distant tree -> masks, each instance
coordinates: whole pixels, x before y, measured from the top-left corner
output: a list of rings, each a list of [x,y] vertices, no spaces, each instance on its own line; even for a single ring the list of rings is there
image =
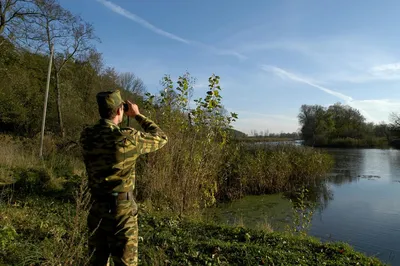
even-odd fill
[[[389,142],[391,139],[390,126],[384,122],[382,122],[377,125],[374,126],[374,132],[375,136],[380,137],[386,137]]]
[[[301,133],[304,140],[308,143],[312,145],[319,141],[328,139],[334,130],[335,121],[332,117],[331,113],[327,112],[326,108],[322,106],[318,105],[302,105],[298,116],[301,127]]]
[[[126,72],[119,74],[118,81],[118,85],[119,83],[120,87],[134,94],[142,96],[146,93],[146,88],[142,80],[130,72]]]
[[[390,142],[394,131],[400,132],[400,116],[394,113],[390,116],[392,124],[388,125],[383,122],[377,125],[371,122],[366,122],[366,120],[359,110],[349,106],[337,103],[326,108],[318,105],[302,105],[298,116],[301,127],[301,136],[307,145],[317,145],[321,146],[328,145],[339,145],[356,146],[360,145],[367,146],[382,145],[382,139],[378,139],[384,137]]]
[[[391,113],[390,113],[389,117],[390,125],[391,127],[400,129],[400,114],[393,112]]]
[[[389,118],[388,131],[389,129],[390,134],[397,138],[399,138],[400,136],[400,114],[395,112],[391,112],[393,113],[390,113]]]
[[[328,108],[328,113],[330,113],[334,121],[335,125],[335,130],[334,134],[339,138],[347,137],[356,138],[361,138],[365,125],[365,117],[361,114],[359,110],[356,109],[349,106],[340,104],[341,103],[336,103]]]

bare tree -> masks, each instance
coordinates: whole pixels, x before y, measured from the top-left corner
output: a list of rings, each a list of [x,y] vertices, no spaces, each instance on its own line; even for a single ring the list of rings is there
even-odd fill
[[[14,32],[17,28],[27,16],[36,15],[36,13],[33,7],[33,0],[0,0],[0,35],[4,35],[4,37],[13,39],[14,35]],[[0,47],[2,45],[3,41],[0,43]]]
[[[24,41],[25,46],[40,52],[50,55],[51,46],[54,45],[53,69],[54,87],[56,93],[57,109],[60,134],[63,138],[65,135],[65,131],[63,123],[62,114],[61,90],[60,74],[69,61],[79,54],[87,53],[93,49],[91,41],[97,39],[94,34],[94,30],[92,25],[82,20],[82,18],[73,14],[59,5],[56,0],[33,0],[35,5],[35,13],[36,15],[24,20],[24,29],[20,34],[19,39]]]
[[[399,130],[400,128],[400,114],[393,112],[391,114],[390,112],[389,119],[390,122],[389,126],[394,130]]]
[[[143,96],[146,92],[146,89],[144,84],[142,80],[134,74],[130,72],[126,72],[119,74],[118,81],[118,85],[122,87],[122,88],[135,94]]]

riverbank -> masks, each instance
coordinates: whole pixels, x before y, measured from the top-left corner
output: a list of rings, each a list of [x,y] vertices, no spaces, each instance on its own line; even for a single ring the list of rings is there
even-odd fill
[[[220,201],[238,199],[247,195],[284,192],[288,192],[305,184],[315,183],[322,179],[332,166],[332,159],[328,155],[317,149],[292,145],[252,145],[236,143],[230,143],[221,148],[216,145],[209,145],[209,150],[204,149],[204,143],[179,136],[171,135],[169,144],[164,147],[159,152],[140,157],[137,163],[137,177],[136,184],[138,201],[143,202],[147,201],[159,208],[165,208],[177,213],[196,212],[205,207],[211,206]],[[85,170],[80,154],[79,146],[69,146],[51,137],[45,138],[45,152],[44,160],[40,160],[37,155],[38,139],[21,138],[9,135],[0,135],[0,140],[3,146],[0,152],[0,184],[13,184],[14,189],[30,194],[55,193],[70,193],[85,175]]]
[[[88,194],[86,194],[85,176],[82,162],[72,149],[61,153],[51,139],[46,139],[46,150],[54,150],[46,155],[44,160],[39,160],[35,153],[34,140],[13,138],[9,136],[3,136],[2,142],[3,148],[0,152],[0,214],[0,264],[13,265],[83,265],[87,259],[86,252],[86,219],[88,207]],[[185,219],[171,218],[171,214],[183,217],[196,217],[196,208],[183,212],[173,206],[181,206],[179,201],[167,196],[173,189],[157,186],[159,192],[165,195],[163,204],[145,193],[141,200],[140,230],[141,260],[143,265],[188,264],[254,265],[262,262],[267,265],[272,262],[287,265],[309,261],[317,263],[325,262],[329,265],[340,265],[347,261],[375,263],[375,260],[356,253],[348,245],[334,244],[322,244],[314,239],[275,233],[271,234],[264,230],[253,230],[232,226],[223,226]],[[290,191],[297,184],[318,181],[330,166],[331,160],[322,153],[311,148],[291,146],[260,146],[253,147],[228,146],[218,161],[219,172],[213,174],[221,179],[214,180],[218,193],[214,195],[216,200],[227,200],[220,195],[233,195],[232,199],[243,195],[270,193],[277,191]],[[177,155],[176,146],[168,148],[175,153],[161,152],[140,163],[153,163],[156,158],[169,166],[166,160],[173,155]],[[146,183],[143,179],[152,177],[139,169],[138,177],[142,186],[140,191],[157,192],[153,187],[143,187]],[[187,175],[167,186],[182,186],[182,179],[191,177]],[[164,178],[172,180],[173,176],[160,175]],[[193,194],[193,203],[199,194]],[[190,160],[184,166],[190,167]],[[166,171],[151,174],[155,176]],[[162,216],[165,211],[170,215]],[[153,171],[162,170],[154,167]],[[192,189],[200,190],[196,186]]]
[[[140,205],[139,220],[139,258],[142,265],[295,265],[384,265],[378,260],[354,251],[349,245],[341,243],[322,243],[314,238],[278,233],[271,233],[266,231],[246,229],[242,227],[222,226],[186,218],[181,218],[163,215]],[[3,200],[0,204],[0,211],[2,215],[0,222],[0,265],[83,265],[87,261],[85,244],[87,235],[84,223],[87,213],[85,209],[85,198],[80,195],[77,199],[77,204],[70,203],[41,196],[14,200],[8,203]]]
[[[312,141],[305,141],[304,144],[310,146],[321,148],[390,148],[389,141],[384,137],[373,137],[361,139],[349,138],[323,139]]]
[[[293,138],[279,137],[239,137],[235,139],[239,142],[257,143],[270,142],[285,142],[298,140]]]

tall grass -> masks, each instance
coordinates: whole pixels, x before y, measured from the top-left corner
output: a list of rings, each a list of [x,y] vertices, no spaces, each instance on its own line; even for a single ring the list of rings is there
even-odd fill
[[[313,148],[290,145],[259,145],[231,143],[224,146],[207,144],[200,140],[178,132],[169,135],[170,142],[162,149],[157,152],[143,156],[137,163],[137,199],[142,202],[146,202],[156,207],[168,209],[181,214],[187,212],[195,211],[214,204],[219,200],[236,199],[249,194],[258,194],[286,192],[304,185],[313,185],[322,178],[332,165],[332,161],[329,156]],[[25,193],[42,193],[46,192],[66,196],[78,188],[81,179],[85,177],[84,165],[77,155],[73,156],[57,151],[57,147],[51,139],[46,142],[52,152],[47,153],[44,160],[40,160],[35,152],[35,142],[22,139],[17,140],[7,136],[2,136],[4,144],[0,154],[0,184],[14,183],[14,187]],[[74,153],[80,153],[78,148]]]
[[[302,186],[314,185],[321,180],[333,165],[332,157],[318,150],[312,148],[300,146],[281,144],[283,145],[241,145],[232,147],[226,152],[225,161],[226,171],[221,172],[220,186],[221,190],[219,196],[226,199],[235,199],[250,194],[263,194],[292,191]]]
[[[0,263],[9,262],[15,265],[85,265],[88,261],[88,257],[86,243],[88,238],[86,225],[89,203],[89,197],[85,189],[86,185],[82,182],[82,186],[76,192],[74,196],[74,203],[66,202],[49,197],[43,196],[34,196],[18,199],[11,203],[0,201],[0,210],[1,214],[0,225],[0,232],[10,227],[15,234],[11,235],[0,234],[0,243],[5,243],[5,245],[0,245]]]
[[[203,142],[195,138],[180,135],[179,133],[169,134],[169,143],[158,152],[142,158],[138,163],[137,188],[139,200],[148,200],[154,205],[167,208],[180,213],[188,211],[192,211],[209,205],[215,203],[215,197],[214,193],[217,189],[217,174],[221,166],[220,158],[222,150],[218,145],[205,147]]]
[[[50,137],[45,139],[45,149],[44,158],[40,159],[37,152],[39,145],[39,139],[30,139],[14,137],[7,135],[0,135],[0,139],[3,147],[0,151],[0,195],[7,195],[6,199],[13,202],[15,197],[19,198],[45,194],[57,198],[67,199],[73,201],[74,194],[79,187],[83,177],[85,176],[85,171],[83,163],[78,157],[61,152],[57,147],[57,142]]]
[[[60,151],[55,140],[47,139],[45,159],[39,160],[37,154],[37,140],[17,139],[7,136],[1,136],[3,149],[0,156],[1,181],[0,210],[0,261],[12,262],[18,265],[85,265],[88,259],[86,242],[87,238],[86,218],[89,206],[89,196],[86,190],[84,167],[77,154],[78,149],[67,153]],[[177,133],[169,134],[170,142],[158,152],[144,156],[137,162],[137,188],[139,201],[158,209],[166,209],[176,214],[189,214],[213,204],[218,200],[238,198],[247,194],[269,193],[288,190],[300,183],[313,182],[322,176],[329,166],[330,158],[312,148],[298,147],[291,145],[268,146],[231,143],[224,146],[208,144],[198,138]],[[157,260],[169,257],[166,253],[154,250],[149,247],[151,239],[147,241],[141,257],[146,261],[148,255]],[[267,221],[257,227],[266,231],[272,230]]]

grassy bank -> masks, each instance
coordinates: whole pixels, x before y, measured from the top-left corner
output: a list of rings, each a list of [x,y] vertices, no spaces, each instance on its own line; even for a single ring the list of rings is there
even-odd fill
[[[218,201],[237,199],[247,195],[286,192],[303,185],[312,184],[323,178],[325,173],[330,169],[332,162],[331,158],[325,154],[312,148],[289,145],[253,145],[232,143],[222,148],[216,145],[208,145],[208,149],[204,149],[204,143],[180,136],[179,133],[170,134],[170,143],[158,152],[141,157],[137,166],[137,197],[139,201],[149,203],[155,207],[167,209],[178,213],[195,212],[202,208],[213,205]],[[45,160],[40,160],[37,155],[38,139],[15,138],[9,135],[0,135],[3,148],[0,152],[0,184],[13,184],[14,189],[30,194],[51,193],[58,197],[68,197],[77,187],[85,173],[83,164],[79,155],[80,151],[78,147],[67,149],[50,136],[45,142]]]
[[[282,142],[288,141],[292,141],[296,140],[292,138],[278,137],[240,137],[236,139],[241,142],[248,142],[252,143],[261,142]]]
[[[197,175],[180,176],[180,181],[174,179],[174,175],[168,176],[173,169],[200,171],[201,169],[191,168],[190,157],[184,157],[182,150],[184,146],[171,145],[162,152],[145,157],[139,162],[138,181],[146,193],[141,194],[140,231],[140,259],[142,265],[254,265],[274,263],[278,265],[303,264],[321,265],[324,261],[328,265],[347,265],[358,262],[363,265],[381,265],[378,261],[355,252],[345,244],[322,244],[312,238],[273,233],[268,226],[260,226],[263,230],[252,230],[239,227],[223,226],[187,219],[171,218],[183,213],[178,209],[166,208],[166,204],[182,206],[177,196],[169,196],[175,191],[183,191],[185,185],[196,186],[192,190],[200,190],[196,180],[190,180]],[[0,152],[0,214],[0,265],[83,265],[87,262],[86,247],[87,234],[86,221],[89,199],[86,190],[83,165],[73,148],[66,150],[54,140],[50,138],[46,139],[46,155],[44,160],[38,160],[35,150],[37,144],[35,139],[24,139],[3,135],[1,140],[4,148]],[[221,151],[219,161],[214,164],[217,172],[211,176],[217,185],[215,200],[226,199],[227,193],[235,192],[238,196],[243,195],[290,190],[295,184],[316,181],[330,165],[330,159],[323,154],[310,148],[290,146],[244,146],[234,145]],[[146,181],[152,177],[167,179],[157,185],[154,181],[146,186]],[[154,198],[157,191],[164,194],[165,203],[159,203],[160,198]],[[201,193],[192,195],[183,194],[194,198],[185,198],[200,201]],[[180,161],[168,165],[169,160],[183,156]],[[192,212],[188,211],[181,217],[195,217]],[[157,162],[167,168],[149,167]],[[159,210],[170,215],[162,217]],[[188,160],[183,166],[179,163]],[[167,187],[166,182],[171,182]]]
[[[387,138],[383,137],[370,137],[362,139],[358,139],[347,137],[349,138],[338,138],[326,140],[323,139],[319,139],[314,142],[312,141],[305,142],[306,145],[317,147],[336,148],[389,148],[390,146]]]
[[[323,244],[314,238],[256,230],[246,229],[242,227],[219,226],[215,224],[160,215],[148,210],[141,205],[139,216],[140,230],[140,240],[139,245],[141,265],[384,265],[377,260],[354,251],[350,246],[342,243]],[[41,196],[27,198],[9,203],[0,202],[0,211],[2,215],[0,222],[0,265],[83,265],[87,262],[86,249],[86,239],[87,235],[84,221],[87,213],[84,209],[84,198],[78,197],[78,204],[68,203]]]

